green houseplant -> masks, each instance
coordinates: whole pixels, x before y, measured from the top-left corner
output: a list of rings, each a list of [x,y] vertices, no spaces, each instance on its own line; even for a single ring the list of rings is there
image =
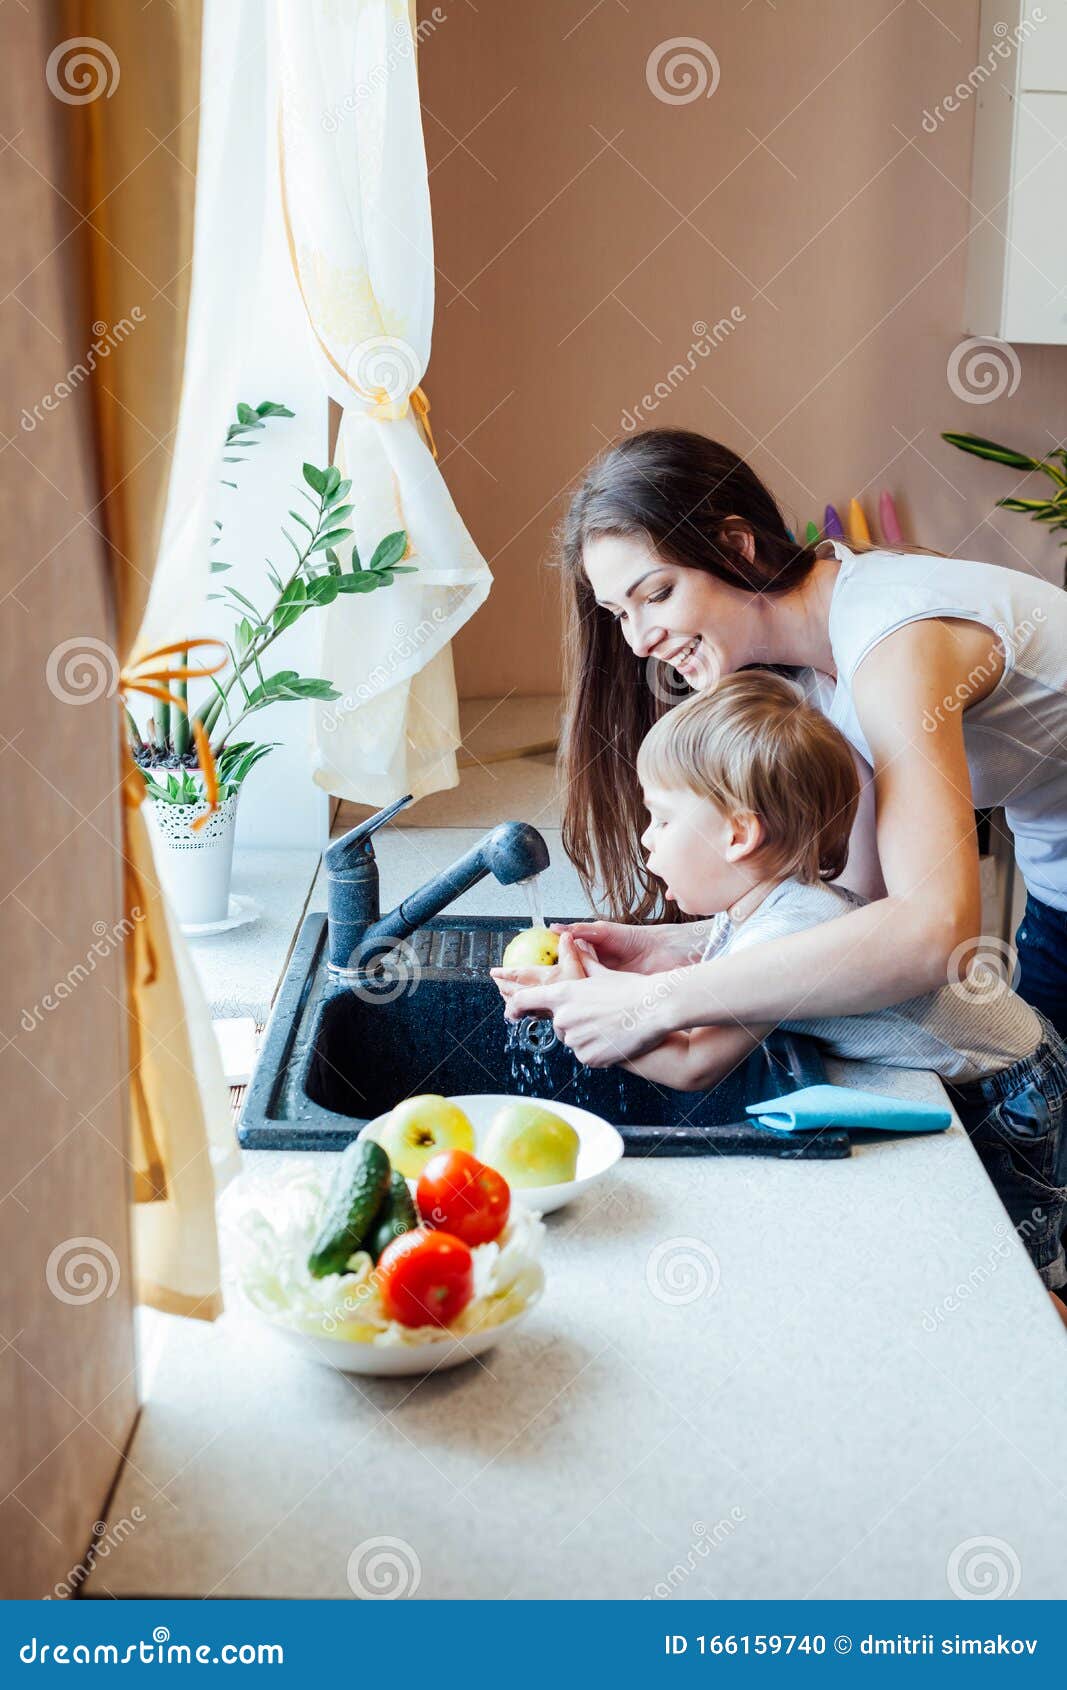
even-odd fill
[[[267,655],[284,633],[309,611],[331,604],[340,594],[379,591],[416,567],[401,562],[408,547],[403,529],[383,537],[366,566],[352,546],[350,567],[344,569],[336,549],[353,537],[345,522],[355,507],[347,500],[352,486],[337,469],[304,463],[298,492],[307,508],[288,511],[299,537],[281,528],[294,554],[284,575],[266,558],[270,596],[262,608],[229,583],[208,596],[226,605],[236,618],[224,668],[198,682],[205,694],[193,707],[186,678],[165,686],[143,728],[126,712],[131,751],[145,782],[149,818],[161,871],[180,921],[187,925],[206,925],[226,920],[237,801],[245,779],[277,743],[253,739],[241,732],[249,718],[273,703],[336,699],[339,691],[325,678],[302,676],[294,669],[272,668]],[[271,418],[291,418],[295,413],[277,402],[265,401],[255,407],[241,403],[227,433],[226,447],[241,446],[242,452],[225,454],[224,462],[238,463]],[[218,779],[217,808],[211,815],[194,739],[194,723],[199,723],[211,751]],[[233,566],[213,557],[212,575],[224,575]],[[221,540],[222,523],[216,520],[213,547]],[[190,666],[179,656],[177,669]]]
[[[963,433],[945,432],[941,438],[960,450],[983,459],[1025,472],[1040,472],[1051,480],[1053,487],[1049,497],[1028,499],[1009,496],[996,500],[998,507],[1030,516],[1031,520],[1046,525],[1053,532],[1067,530],[1067,448],[1059,447],[1043,458],[1037,458],[978,436]],[[1067,564],[1065,564],[1065,585],[1067,585]],[[1067,537],[1059,544],[1067,546]]]

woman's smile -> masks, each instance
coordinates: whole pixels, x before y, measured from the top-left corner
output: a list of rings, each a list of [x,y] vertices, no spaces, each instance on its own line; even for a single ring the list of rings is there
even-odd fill
[[[668,643],[660,657],[660,661],[664,661],[683,673],[690,663],[701,642],[701,635],[688,637],[681,645]]]
[[[702,633],[690,634],[669,634],[652,653],[658,660],[667,664],[695,690],[701,690],[714,684],[722,672],[723,665],[717,651]]]

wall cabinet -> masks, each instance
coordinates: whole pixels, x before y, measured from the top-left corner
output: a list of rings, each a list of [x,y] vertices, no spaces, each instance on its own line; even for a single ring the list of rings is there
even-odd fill
[[[1067,344],[1067,219],[1063,214],[1067,168],[1067,0],[1049,0],[1031,6],[1026,0],[982,0],[979,57],[966,82],[952,92],[923,126],[948,120],[952,110],[972,98],[976,106],[967,282],[964,326],[968,333],[1020,343]]]

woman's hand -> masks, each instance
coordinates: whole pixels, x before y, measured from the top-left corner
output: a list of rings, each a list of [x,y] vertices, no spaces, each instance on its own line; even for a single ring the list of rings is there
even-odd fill
[[[670,996],[672,975],[651,976],[603,967],[598,961],[586,958],[587,978],[516,985],[506,1005],[506,1019],[517,1021],[528,1015],[551,1015],[557,1037],[572,1050],[579,1061],[591,1067],[609,1066],[636,1057],[661,1042],[667,1030],[659,1016]]]

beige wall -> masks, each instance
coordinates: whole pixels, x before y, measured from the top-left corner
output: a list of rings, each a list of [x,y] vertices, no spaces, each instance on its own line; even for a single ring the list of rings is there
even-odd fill
[[[1041,453],[1063,438],[1067,348],[1020,348],[1021,379],[1016,393],[987,405],[965,403],[949,390],[946,362],[961,338],[973,106],[967,105],[929,135],[921,121],[976,64],[979,0],[940,0],[931,8],[885,0],[807,0],[697,5],[539,0],[537,5],[441,6],[446,18],[427,35],[431,7],[422,0],[421,72],[438,270],[438,301],[428,385],[445,476],[497,579],[488,602],[455,642],[461,694],[553,691],[558,683],[557,581],[543,565],[567,488],[635,406],[691,349],[694,321],[714,323],[736,307],[745,318],[647,420],[704,430],[749,457],[797,523],[861,491],[868,502],[886,484],[896,493],[907,536],[944,550],[1057,574],[1062,555],[1044,533],[992,507],[1014,478],[962,456],[938,439],[943,428],[980,433]],[[697,35],[716,52],[722,75],[713,97],[670,106],[649,92],[645,61],[662,40]]]

